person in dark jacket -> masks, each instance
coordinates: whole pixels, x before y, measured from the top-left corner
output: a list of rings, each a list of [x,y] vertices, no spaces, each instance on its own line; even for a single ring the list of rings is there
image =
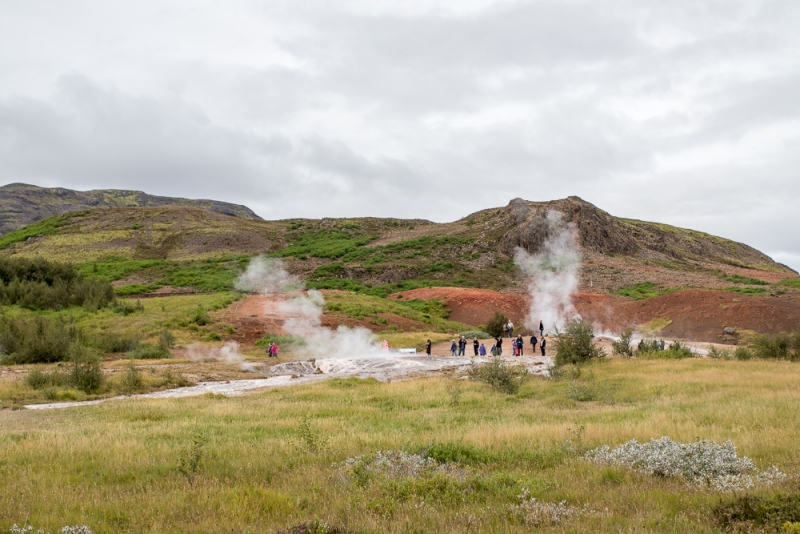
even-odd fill
[[[496,338],[496,343],[497,355],[501,356],[502,354],[502,347],[503,339],[502,335]]]
[[[467,344],[467,340],[462,336],[461,336],[458,343],[458,355],[461,356],[465,356],[465,352]]]
[[[458,350],[458,347],[456,341],[457,340],[453,340],[450,348],[451,356],[455,357]]]
[[[518,336],[515,341],[517,349],[517,355],[522,357],[523,353],[524,345],[524,341],[521,335],[518,335]]]
[[[431,356],[432,346],[431,340],[429,338],[426,342],[425,349],[426,354],[429,356]]]
[[[537,347],[538,347],[538,340],[536,336],[532,335],[530,339],[530,343],[532,347],[532,351],[533,355],[535,355]]]
[[[543,332],[544,330],[544,326],[542,320],[540,320],[539,331],[540,329],[540,336],[542,337],[544,336]]]
[[[540,347],[541,349],[541,354],[542,356],[546,356],[546,340],[544,336],[542,336]]]
[[[473,341],[473,343],[474,355],[477,356],[479,355],[479,348],[480,344],[477,337],[475,337]]]

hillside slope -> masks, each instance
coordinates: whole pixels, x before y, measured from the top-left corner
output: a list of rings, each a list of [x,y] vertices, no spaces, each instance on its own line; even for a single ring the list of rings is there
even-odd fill
[[[699,232],[659,224],[616,218],[575,196],[551,202],[530,202],[515,198],[505,207],[483,210],[455,222],[441,224],[423,220],[372,218],[267,221],[236,218],[200,209],[176,206],[91,210],[45,220],[0,238],[0,251],[5,254],[38,255],[81,264],[111,258],[118,262],[139,259],[182,261],[264,253],[285,259],[291,271],[302,276],[313,288],[361,290],[378,294],[427,285],[478,287],[519,293],[527,291],[524,276],[514,265],[512,257],[516,246],[537,253],[548,236],[547,213],[554,209],[575,226],[583,260],[580,285],[582,291],[612,293],[636,283],[646,283],[651,293],[681,287],[727,288],[750,294],[768,294],[770,285],[797,274],[749,246]]]
[[[245,219],[261,219],[254,212],[244,206],[211,200],[196,200],[155,196],[140,191],[124,190],[105,190],[77,191],[61,188],[44,188],[26,184],[16,183],[0,187],[0,236],[42,219],[71,212],[97,208],[148,207],[171,205],[190,206]]]

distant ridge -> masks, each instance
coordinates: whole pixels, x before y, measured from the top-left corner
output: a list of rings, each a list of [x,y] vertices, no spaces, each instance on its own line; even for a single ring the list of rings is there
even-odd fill
[[[172,205],[201,208],[242,219],[261,220],[259,216],[245,206],[212,200],[199,200],[167,197],[151,195],[141,191],[108,189],[104,190],[78,191],[62,188],[46,188],[20,183],[13,183],[0,187],[0,236],[35,222],[52,216],[86,209],[136,207],[155,207]]]

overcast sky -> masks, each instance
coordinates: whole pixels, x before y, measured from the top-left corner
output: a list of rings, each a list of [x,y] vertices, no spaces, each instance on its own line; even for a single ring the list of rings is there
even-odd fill
[[[223,2],[0,0],[0,185],[15,182],[80,189],[107,188],[141,189],[153,194],[215,199],[245,204],[265,218],[341,216],[388,216],[450,221],[518,197],[536,201],[577,195],[615,215],[669,223],[743,241],[800,270],[800,1],[678,0],[580,1],[396,0]]]

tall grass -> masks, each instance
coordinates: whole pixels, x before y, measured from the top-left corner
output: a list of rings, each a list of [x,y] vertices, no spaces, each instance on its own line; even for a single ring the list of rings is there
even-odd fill
[[[498,393],[477,382],[462,382],[459,403],[452,404],[447,378],[388,383],[350,379],[277,390],[249,396],[125,401],[48,413],[0,410],[0,529],[24,521],[51,532],[65,524],[87,524],[96,532],[259,532],[271,532],[317,521],[353,532],[529,532],[531,527],[515,511],[525,490],[540,503],[558,503],[608,512],[564,519],[562,523],[541,527],[542,532],[712,532],[722,528],[711,511],[729,496],[689,488],[682,480],[654,477],[621,468],[589,464],[579,456],[582,450],[607,444],[615,447],[634,438],[642,442],[665,435],[681,443],[704,439],[723,442],[731,438],[738,451],[764,468],[773,463],[790,475],[800,468],[795,446],[800,438],[800,412],[793,408],[800,402],[800,367],[782,361],[644,360],[615,359],[585,366],[582,373],[607,388],[599,401],[572,400],[564,382],[536,379],[528,381],[514,396]],[[376,458],[376,452],[401,449],[418,453],[451,467],[446,473],[421,476],[342,478],[336,465],[355,457]],[[327,445],[312,452],[295,446],[303,431]],[[754,488],[749,494],[767,498],[772,490]],[[203,437],[202,454],[194,454],[198,435]]]

